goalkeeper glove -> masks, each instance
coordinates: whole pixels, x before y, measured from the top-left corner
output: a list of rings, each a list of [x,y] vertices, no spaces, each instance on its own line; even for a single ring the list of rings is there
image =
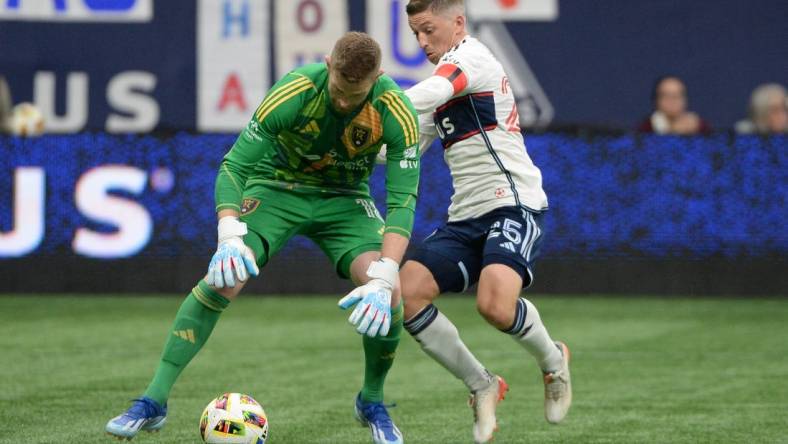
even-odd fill
[[[347,309],[357,303],[356,307],[348,319],[351,324],[355,325],[358,333],[365,334],[370,337],[381,336],[386,336],[389,331],[391,319],[391,294],[397,280],[399,267],[394,260],[384,257],[379,260],[371,263],[367,271],[367,275],[371,280],[355,289],[338,302],[340,308]]]
[[[247,234],[247,226],[236,217],[226,216],[220,219],[218,223],[218,247],[210,262],[206,282],[217,288],[232,287],[236,285],[235,276],[241,282],[245,282],[250,275],[257,276],[259,272],[253,251],[243,243],[242,236]]]

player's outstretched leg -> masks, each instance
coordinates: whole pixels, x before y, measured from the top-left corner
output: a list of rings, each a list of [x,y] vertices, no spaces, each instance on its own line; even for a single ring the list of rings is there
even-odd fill
[[[124,413],[110,420],[106,426],[106,432],[121,439],[132,439],[140,430],[156,431],[162,428],[166,419],[167,410],[166,403],[171,389],[180,373],[202,347],[210,335],[221,313],[230,301],[209,287],[204,281],[200,281],[184,301],[177,313],[162,354],[161,359],[153,379],[142,397],[133,401],[132,406]]]
[[[545,417],[549,423],[558,423],[564,419],[571,404],[571,388],[568,365],[568,349],[562,344],[554,342],[550,337],[535,306],[527,299],[519,297],[523,282],[521,273],[515,270],[510,264],[493,263],[484,267],[481,273],[477,296],[477,309],[487,321],[502,331],[508,334],[534,357],[543,373],[545,384]]]
[[[405,328],[414,338],[425,352],[466,385],[471,393],[469,403],[474,413],[473,435],[476,443],[485,443],[491,440],[497,427],[495,411],[499,402],[504,399],[508,386],[502,377],[489,373],[463,343],[454,324],[434,306],[430,304],[414,316],[405,322]]]
[[[385,378],[393,362],[403,326],[403,307],[401,302],[397,307],[392,309],[390,329],[387,336],[371,338],[365,335],[362,340],[365,354],[365,370],[364,385],[355,402],[355,417],[361,424],[370,428],[372,435],[373,444],[403,444],[403,436],[392,420],[383,403],[383,389]]]
[[[569,366],[569,348],[562,342],[554,342],[550,337],[535,306],[525,298],[518,298],[516,307],[514,323],[506,332],[535,358],[543,373],[545,389],[545,399],[544,404],[546,421],[555,424],[561,422],[565,417],[571,405],[572,396]]]

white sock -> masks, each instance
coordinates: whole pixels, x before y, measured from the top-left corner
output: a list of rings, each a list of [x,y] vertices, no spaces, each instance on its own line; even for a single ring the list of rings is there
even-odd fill
[[[562,362],[562,353],[550,337],[535,306],[525,298],[518,298],[514,323],[509,329],[503,331],[508,334],[535,358],[541,370],[547,374],[558,370]]]
[[[488,386],[493,377],[473,355],[461,340],[457,329],[452,322],[432,304],[404,323],[404,327],[414,338],[425,352],[444,367],[457,378],[463,381],[470,391],[476,391]]]

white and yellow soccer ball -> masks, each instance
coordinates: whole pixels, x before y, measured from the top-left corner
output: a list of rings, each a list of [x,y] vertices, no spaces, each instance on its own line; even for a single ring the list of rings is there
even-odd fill
[[[33,104],[28,102],[24,102],[16,105],[13,109],[8,122],[8,126],[11,134],[24,137],[29,137],[40,136],[44,131],[45,124],[43,115],[39,109]]]
[[[225,393],[208,403],[200,418],[200,434],[204,442],[210,444],[265,444],[268,434],[268,420],[265,412],[261,405],[250,396],[238,393]]]

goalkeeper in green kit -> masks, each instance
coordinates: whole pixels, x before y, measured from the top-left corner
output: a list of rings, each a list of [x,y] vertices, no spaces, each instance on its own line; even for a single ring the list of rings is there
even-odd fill
[[[356,418],[371,429],[374,443],[403,443],[403,438],[382,403],[384,378],[391,367],[403,324],[398,279],[399,264],[407,246],[413,222],[419,176],[418,127],[414,107],[391,78],[380,73],[381,50],[376,42],[365,33],[349,32],[337,41],[325,63],[308,65],[288,73],[272,87],[221,164],[216,181],[215,194],[218,219],[218,248],[210,263],[208,273],[185,299],[176,315],[155,374],[144,394],[127,411],[107,422],[106,432],[129,440],[141,430],[156,431],[165,425],[168,395],[179,374],[204,345],[224,308],[237,296],[249,276],[256,276],[260,269],[293,235],[302,234],[314,241],[330,259],[340,277],[351,279],[358,287],[338,302],[343,310],[356,306],[349,320],[363,336],[365,359],[364,385],[355,401]],[[369,194],[368,179],[382,144],[387,144],[386,165],[387,214],[384,222]]]

